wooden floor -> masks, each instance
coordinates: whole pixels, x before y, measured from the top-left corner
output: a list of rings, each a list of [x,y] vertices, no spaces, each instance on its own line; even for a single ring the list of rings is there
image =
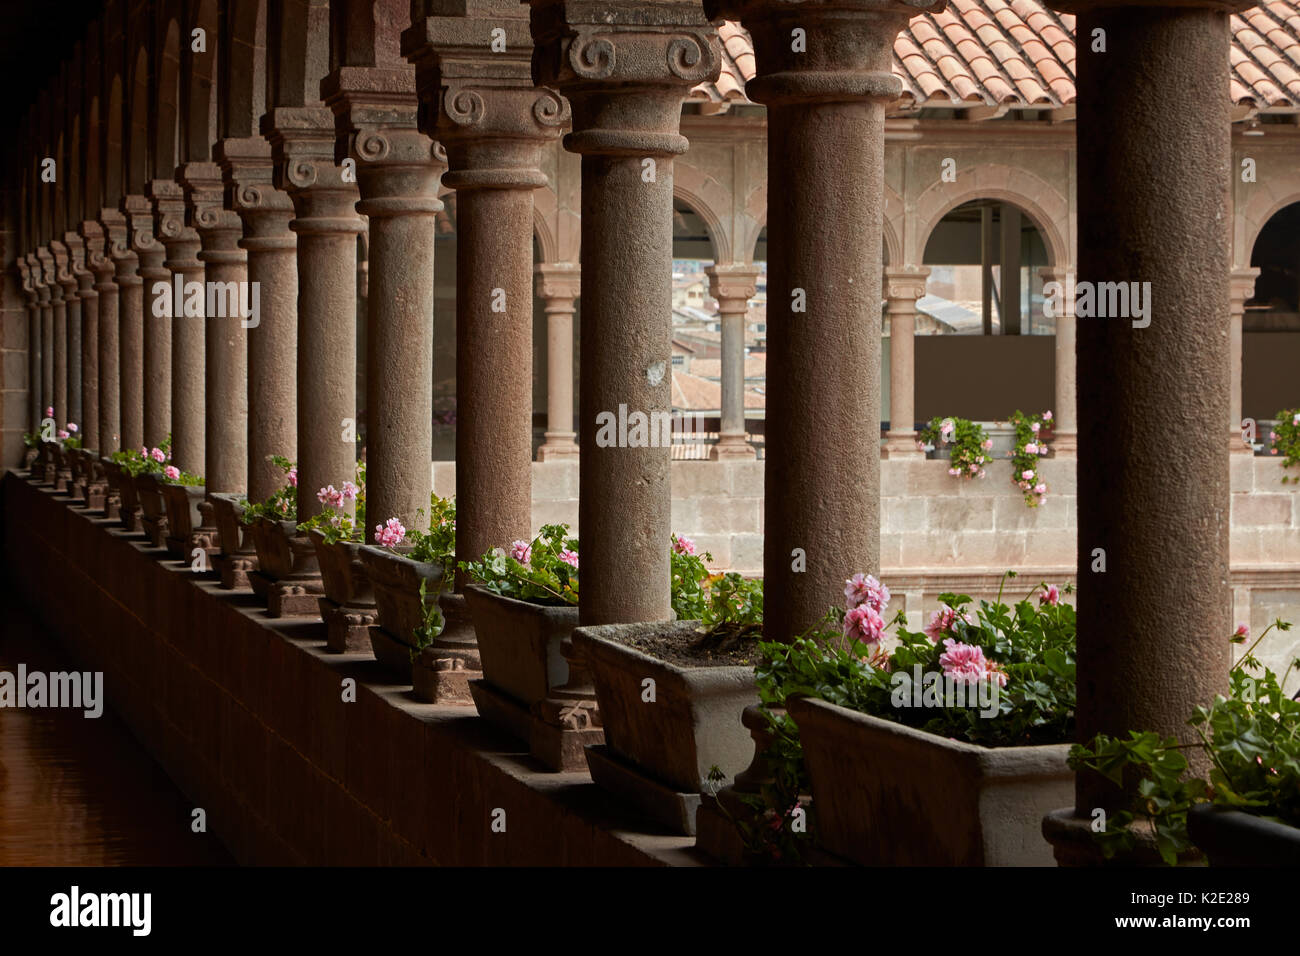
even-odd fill
[[[98,719],[86,719],[81,710],[4,708],[0,708],[0,866],[231,865],[234,861],[212,834],[194,834],[191,829],[192,805],[118,719],[106,711]],[[48,640],[43,640],[28,611],[13,594],[0,593],[0,670],[16,675],[20,661],[30,671],[66,671],[75,669]]]

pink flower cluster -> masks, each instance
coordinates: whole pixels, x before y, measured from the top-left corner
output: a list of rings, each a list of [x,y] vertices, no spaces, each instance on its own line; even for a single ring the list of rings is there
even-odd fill
[[[173,465],[167,465],[163,471],[165,477],[169,480],[174,481],[179,480],[180,476],[180,472],[178,468]]]
[[[940,610],[932,613],[930,623],[924,628],[924,632],[930,640],[938,643],[945,634],[954,633],[958,621],[963,620],[968,624],[972,625],[976,623],[973,617],[968,613],[960,614],[949,606],[943,605]]]
[[[156,463],[163,463],[167,461],[167,455],[159,448],[154,447],[148,454]]]
[[[684,555],[695,555],[697,552],[696,546],[692,539],[679,535],[675,535],[673,539],[673,548],[676,553]]]
[[[45,417],[52,417],[54,413],[53,407],[50,406],[45,409]]]
[[[1059,589],[1056,585],[1048,585],[1039,593],[1039,600],[1040,606],[1058,606],[1060,594]]]
[[[943,669],[945,675],[959,683],[976,684],[986,679],[997,681],[999,687],[1006,687],[1008,676],[998,663],[985,658],[983,650],[979,645],[970,645],[948,638],[943,641],[945,651],[940,655],[939,662]]]
[[[380,546],[393,547],[401,543],[404,539],[406,530],[397,517],[391,517],[382,525],[375,525],[376,541]]]
[[[510,556],[521,564],[528,565],[531,560],[531,547],[529,542],[521,540],[512,541]]]
[[[297,487],[298,483],[298,472],[295,464],[287,473],[287,479],[291,487]]]
[[[77,433],[78,429],[78,425],[73,422],[69,422],[66,427],[68,432],[73,434]]]
[[[890,599],[890,593],[887,587],[872,575],[865,575],[859,572],[845,582],[846,615],[843,624],[844,637],[872,645],[879,643],[884,634],[885,624],[883,616]]]
[[[330,508],[341,509],[347,502],[355,500],[359,492],[359,488],[350,481],[345,481],[342,490],[337,489],[331,484],[319,490],[317,494],[318,501]]]
[[[561,550],[559,557],[561,561],[570,565],[576,570],[579,566],[579,560],[577,552],[565,548]]]

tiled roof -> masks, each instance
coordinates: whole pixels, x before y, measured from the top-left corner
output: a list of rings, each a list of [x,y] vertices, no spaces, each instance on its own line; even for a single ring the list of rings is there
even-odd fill
[[[1056,13],[1037,0],[951,0],[943,11],[917,15],[900,34],[894,45],[894,71],[904,85],[899,107],[1065,107],[1075,102],[1074,70],[1075,66],[1074,15]],[[1300,0],[1275,0],[1231,17],[1233,37],[1230,54],[1232,103],[1262,109],[1292,110],[1300,106]],[[747,102],[743,84],[755,75],[755,59],[749,33],[736,23],[726,22],[718,27],[723,49],[721,76],[715,83],[697,86],[694,98],[716,102]]]

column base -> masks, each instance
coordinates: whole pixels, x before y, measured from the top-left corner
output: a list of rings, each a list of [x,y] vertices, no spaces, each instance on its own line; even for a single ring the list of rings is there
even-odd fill
[[[579,448],[575,440],[575,433],[557,433],[545,432],[544,437],[544,442],[537,450],[537,461],[541,462],[565,458],[576,458],[579,454]]]
[[[701,794],[678,792],[660,782],[612,751],[608,745],[592,746],[586,750],[587,762],[593,781],[603,789],[635,807],[676,834],[691,836],[696,835],[696,815],[701,803]]]
[[[918,436],[916,432],[892,432],[887,432],[882,447],[882,457],[889,458],[907,458],[924,459],[925,451],[918,446]]]
[[[168,523],[165,516],[156,516],[143,515],[141,519],[142,528],[151,546],[155,548],[164,548],[168,531]]]
[[[744,434],[722,434],[718,442],[710,448],[709,460],[753,460],[757,457],[756,450],[745,439]]]
[[[318,602],[320,613],[326,625],[326,648],[333,653],[364,653],[372,651],[368,629],[376,623],[377,611],[373,605],[368,607],[340,605],[327,597],[321,597]]]
[[[471,684],[482,679],[482,669],[471,668],[462,656],[445,656],[448,650],[435,644],[423,649],[411,664],[411,679],[415,696],[422,701],[439,705],[472,706],[474,702]]]
[[[1133,850],[1127,853],[1118,853],[1107,860],[1095,838],[1092,815],[1079,816],[1075,807],[1066,807],[1047,814],[1042,820],[1042,832],[1045,839],[1052,844],[1058,867],[1098,867],[1109,866],[1132,867],[1161,867],[1165,865],[1156,847],[1154,829],[1143,820],[1135,821],[1130,828],[1137,840]],[[1179,858],[1179,865],[1197,864],[1203,860],[1200,850],[1193,850]]]

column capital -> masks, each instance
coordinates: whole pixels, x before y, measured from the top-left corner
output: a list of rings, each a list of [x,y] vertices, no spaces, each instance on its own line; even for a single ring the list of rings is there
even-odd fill
[[[88,266],[90,252],[89,245],[80,233],[75,231],[67,231],[64,236],[64,242],[71,254],[70,273],[76,285],[76,297],[81,300],[98,297],[93,288],[95,278]]]
[[[106,233],[101,223],[96,220],[85,220],[78,226],[85,243],[87,267],[94,273],[97,283],[107,280],[112,272],[112,263],[107,254],[106,245]]]
[[[535,46],[532,56],[532,75],[535,85],[552,87],[567,96],[571,105],[574,131],[565,137],[565,148],[574,153],[650,157],[683,154],[689,145],[679,131],[681,101],[692,87],[719,76],[721,57],[718,37],[697,3],[676,0],[648,5],[627,0],[531,0],[530,27]]]
[[[751,32],[759,74],[746,85],[746,94],[754,101],[770,105],[805,102],[824,103],[866,100],[893,100],[902,92],[902,83],[891,70],[894,38],[908,20],[919,13],[941,11],[947,0],[804,0],[703,0],[704,11],[711,20],[738,20]],[[802,42],[796,42],[795,30],[801,31]]]
[[[70,271],[71,260],[69,252],[65,244],[58,239],[50,240],[49,246],[54,262],[54,273],[52,277],[51,290],[54,301],[61,302],[68,298],[69,292],[75,289],[76,282]]]
[[[296,248],[296,240],[288,228],[294,213],[292,198],[275,184],[275,162],[272,147],[264,136],[222,140],[218,157],[229,202],[244,224],[244,237],[240,242],[241,247],[258,251]]]
[[[148,191],[152,201],[156,235],[166,250],[167,258],[162,265],[171,270],[178,268],[182,262],[176,260],[178,256],[184,261],[188,253],[191,258],[200,242],[198,232],[186,222],[185,190],[180,183],[170,180],[156,180],[149,184]],[[191,260],[196,267],[197,260]]]
[[[568,300],[570,303],[581,294],[581,267],[575,263],[542,263],[535,266],[537,296],[548,303],[552,300]]]
[[[28,264],[26,255],[16,257],[15,264],[20,276],[21,286],[28,303],[28,307],[35,307],[36,303],[35,288],[33,284],[33,278],[32,271]]]
[[[706,267],[705,271],[709,278],[709,286],[710,294],[721,303],[725,300],[740,300],[745,303],[754,296],[757,290],[757,279],[760,273],[757,267],[749,264],[715,265]]]
[[[1232,269],[1230,281],[1230,310],[1233,315],[1243,315],[1245,302],[1253,296],[1255,282],[1261,271],[1258,267]]]
[[[183,186],[186,200],[188,224],[195,228],[206,246],[218,235],[239,232],[242,225],[237,214],[225,207],[225,189],[220,166],[214,162],[187,163],[178,169],[176,178]]]
[[[136,254],[130,247],[127,217],[118,209],[105,207],[101,212],[99,220],[105,239],[105,255],[112,259],[115,264],[123,260],[135,260]]]
[[[417,20],[402,36],[402,54],[415,65],[418,96],[427,106],[425,128],[436,135],[447,151],[451,172],[443,181],[454,188],[535,188],[547,182],[539,168],[538,146],[558,136],[570,119],[569,103],[554,90],[534,85],[531,66],[533,43],[526,14],[518,3],[496,0],[478,16],[432,16]]]
[[[926,284],[931,271],[929,267],[905,266],[901,267],[887,267],[884,272],[885,284],[885,294],[890,312],[915,311],[915,302],[926,294]]]
[[[49,247],[44,245],[37,248],[34,254],[38,269],[34,283],[40,297],[41,305],[50,304],[53,288],[56,284],[55,275],[56,267],[54,257]]]
[[[153,230],[154,225],[152,204],[146,195],[130,195],[123,198],[121,208],[126,217],[130,238],[131,247],[139,256],[156,254],[160,257],[164,251],[154,235]]]
[[[262,132],[271,144],[274,167],[274,185],[289,195],[293,201],[296,217],[289,227],[297,233],[360,233],[366,227],[354,210],[359,194],[357,185],[336,162],[336,133],[332,111],[324,106],[279,107],[263,115],[261,122]]]

